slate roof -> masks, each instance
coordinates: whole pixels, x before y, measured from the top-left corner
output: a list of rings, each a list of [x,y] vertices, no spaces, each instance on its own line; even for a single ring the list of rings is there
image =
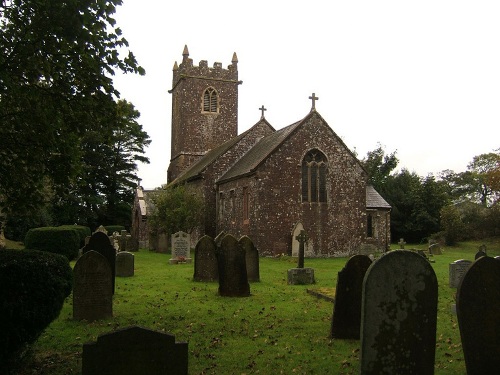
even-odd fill
[[[391,207],[382,197],[375,189],[372,185],[367,185],[366,188],[366,208],[372,208],[391,209]]]
[[[301,124],[303,120],[301,120],[295,123],[277,131],[263,138],[233,165],[217,182],[220,182],[228,180],[254,172],[258,165],[278,147],[291,133],[295,129]]]

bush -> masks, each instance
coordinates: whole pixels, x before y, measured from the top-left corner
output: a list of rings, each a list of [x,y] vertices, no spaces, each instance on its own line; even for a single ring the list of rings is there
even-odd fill
[[[120,233],[121,231],[127,229],[123,226],[119,225],[108,225],[104,227],[107,231],[108,236],[112,236],[114,232],[118,232]]]
[[[70,260],[74,259],[78,254],[78,251],[80,247],[80,237],[77,230],[63,227],[42,227],[38,228],[30,229],[26,235],[24,242],[26,248],[31,249],[50,252],[60,254],[66,256]]]
[[[72,229],[76,230],[79,236],[80,240],[79,248],[80,248],[84,247],[85,243],[85,238],[89,236],[91,236],[92,233],[90,228],[86,226],[78,225],[64,225],[57,227],[59,228],[68,229]]]
[[[8,369],[14,366],[22,357],[31,344],[35,342],[46,327],[59,315],[66,297],[70,294],[72,287],[72,270],[66,258],[60,255],[33,250],[2,250],[0,256],[0,369]]]

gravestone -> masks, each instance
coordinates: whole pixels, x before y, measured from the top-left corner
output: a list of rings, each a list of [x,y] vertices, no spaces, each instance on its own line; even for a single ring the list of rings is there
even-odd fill
[[[134,254],[130,252],[122,251],[116,255],[116,270],[115,275],[118,277],[129,277],[134,276]]]
[[[449,286],[452,288],[457,288],[460,282],[465,274],[472,264],[472,261],[468,260],[461,259],[453,262],[449,264]]]
[[[472,264],[459,285],[457,293],[457,314],[467,374],[471,375],[496,374],[500,372],[500,321],[499,317],[500,307],[500,260],[489,257],[481,257]]]
[[[372,264],[367,271],[363,284],[362,301],[360,371],[363,375],[376,374],[412,374],[425,375],[434,373],[434,360],[435,356],[438,290],[437,279],[433,269],[429,262],[415,252],[407,250],[395,250],[385,254]]]
[[[442,255],[441,245],[438,243],[433,243],[428,246],[428,248],[429,254],[434,255]]]
[[[182,342],[175,342],[175,336],[167,333],[158,332],[137,326],[133,326],[105,334],[99,335],[96,342],[87,343],[83,344],[82,363],[82,375],[94,375],[98,374],[115,375],[151,375],[188,374],[188,343]]]
[[[367,270],[373,261],[367,255],[354,255],[349,259],[344,267],[338,274],[335,297],[331,329],[331,338],[348,339],[354,339],[359,340],[360,336],[362,290],[363,280]]]
[[[239,241],[239,245],[242,249],[245,254],[246,262],[247,276],[249,282],[260,282],[259,258],[259,254],[257,249],[251,240],[248,236],[242,236]]]
[[[305,249],[305,245],[309,238],[305,231],[301,230],[300,234],[295,238],[299,242],[298,263],[297,268],[289,269],[287,272],[287,276],[288,284],[294,285],[315,284],[314,269],[310,268],[304,268]]]
[[[185,263],[190,263],[192,260],[190,256],[190,234],[180,231],[172,235],[171,242],[171,253],[172,257],[169,261],[170,264]]]
[[[95,231],[89,240],[88,244],[85,245],[83,249],[83,254],[91,250],[97,251],[107,259],[111,268],[112,272],[112,292],[114,295],[115,285],[115,272],[116,252],[112,244],[110,239],[107,234],[102,231]]]
[[[483,250],[479,250],[475,255],[475,260],[479,259],[481,257],[486,257],[487,255],[485,251]]]
[[[194,271],[193,280],[196,281],[203,282],[218,281],[218,266],[216,254],[216,248],[214,240],[210,236],[206,235],[198,240],[194,250]]]
[[[400,238],[400,241],[397,243],[400,245],[400,249],[404,249],[404,247],[406,244],[406,243],[403,238]]]
[[[109,263],[104,256],[95,251],[91,250],[83,254],[77,261],[74,267],[73,296],[73,318],[77,320],[82,320],[93,321],[112,317],[112,272]]]
[[[246,297],[250,295],[250,288],[247,275],[246,264],[246,256],[244,251],[239,245],[237,240],[231,235],[227,233],[221,240],[216,249],[219,275],[219,295],[227,297]]]

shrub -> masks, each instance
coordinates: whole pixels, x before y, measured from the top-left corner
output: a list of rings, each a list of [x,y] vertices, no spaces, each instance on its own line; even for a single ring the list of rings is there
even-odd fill
[[[111,235],[115,232],[119,232],[120,233],[121,231],[126,229],[124,226],[120,225],[109,225],[105,226],[105,228],[107,231],[108,236],[113,236]]]
[[[63,227],[43,227],[39,228],[30,229],[26,235],[24,242],[27,249],[45,251],[60,254],[65,256],[70,260],[74,259],[78,253],[80,242],[80,238],[79,234],[76,230]]]
[[[85,243],[85,239],[87,236],[91,236],[92,233],[90,228],[86,226],[78,225],[64,225],[57,227],[59,228],[68,229],[72,229],[76,230],[79,236],[80,240],[79,248],[80,248],[84,247]]]
[[[11,367],[22,358],[30,344],[34,343],[46,327],[59,315],[66,297],[70,294],[72,287],[72,270],[66,258],[60,255],[34,250],[2,250],[0,256],[0,369],[7,369]]]

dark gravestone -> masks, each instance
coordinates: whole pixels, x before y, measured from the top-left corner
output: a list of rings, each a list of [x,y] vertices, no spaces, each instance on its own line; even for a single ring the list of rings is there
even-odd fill
[[[333,315],[331,329],[331,337],[341,339],[360,339],[362,290],[363,280],[367,270],[372,262],[368,256],[364,255],[354,255],[349,259],[344,267],[338,274],[336,289]]]
[[[97,342],[83,344],[82,365],[82,375],[94,375],[98,374],[115,375],[167,375],[188,374],[188,344],[183,342],[176,343],[173,335],[154,331],[140,327],[130,327],[98,336]]]
[[[245,253],[247,274],[248,280],[250,282],[256,282],[260,281],[259,258],[258,251],[251,240],[248,236],[242,236],[239,241],[239,245]]]
[[[229,297],[245,297],[250,295],[250,288],[247,275],[246,264],[246,256],[244,251],[239,245],[237,240],[232,235],[228,234],[221,239],[220,244],[216,250],[219,274],[219,295]]]
[[[218,280],[218,267],[216,255],[216,246],[214,240],[210,236],[206,235],[199,239],[195,247],[194,254],[194,273],[193,280],[203,282],[214,281]]]
[[[116,268],[115,275],[118,277],[129,277],[134,276],[134,254],[129,252],[123,251],[116,254]]]
[[[95,251],[88,251],[79,258],[74,267],[73,302],[73,318],[79,320],[93,321],[112,317],[112,291],[111,287],[112,281],[112,273],[108,261],[102,255]]]
[[[362,301],[361,336],[361,373],[365,375],[372,374],[389,374],[422,375],[433,374],[436,342],[436,332],[438,291],[437,278],[431,265],[427,260],[413,251],[405,250],[396,250],[385,254],[371,265],[367,271],[363,284]]]
[[[481,250],[479,250],[475,255],[475,260],[479,259],[481,257],[486,257],[487,255],[485,251]]]
[[[489,257],[481,257],[473,263],[464,276],[458,288],[457,295],[457,315],[466,366],[467,374],[471,375],[496,374],[500,373],[500,260]]]
[[[114,295],[115,285],[115,269],[116,255],[116,251],[106,233],[99,231],[93,233],[87,245],[85,245],[83,249],[83,254],[91,250],[96,251],[105,257],[109,263],[112,271],[112,292]]]

